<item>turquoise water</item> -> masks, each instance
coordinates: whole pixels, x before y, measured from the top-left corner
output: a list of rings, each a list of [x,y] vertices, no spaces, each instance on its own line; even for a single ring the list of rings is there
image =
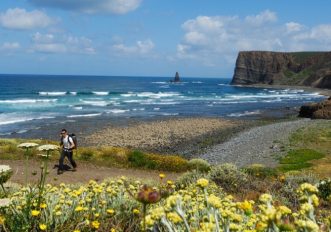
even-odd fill
[[[29,130],[37,129],[49,121],[55,122],[74,121],[80,118],[90,118],[107,117],[111,119],[122,118],[154,118],[172,116],[215,116],[235,118],[241,118],[247,116],[260,114],[261,110],[297,106],[307,102],[320,101],[323,97],[317,94],[298,89],[269,89],[234,86],[229,85],[231,79],[201,78],[182,78],[182,83],[169,83],[170,77],[115,77],[87,76],[9,75],[0,75],[0,135],[7,135],[13,133],[24,133]]]

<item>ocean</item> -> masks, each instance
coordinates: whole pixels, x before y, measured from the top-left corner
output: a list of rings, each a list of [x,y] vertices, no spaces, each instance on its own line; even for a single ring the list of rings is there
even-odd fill
[[[0,136],[25,134],[30,131],[37,130],[50,123],[74,122],[83,118],[92,120],[103,118],[115,122],[119,119],[155,119],[167,117],[185,117],[198,116],[236,118],[243,118],[258,115],[265,110],[299,106],[304,103],[320,101],[323,97],[317,93],[307,92],[301,89],[270,89],[236,86],[229,85],[231,79],[221,78],[182,78],[182,83],[169,83],[170,77],[154,77],[76,76],[28,75],[0,75]]]

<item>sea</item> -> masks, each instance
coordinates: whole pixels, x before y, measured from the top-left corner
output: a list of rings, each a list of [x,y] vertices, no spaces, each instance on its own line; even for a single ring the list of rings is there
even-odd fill
[[[81,119],[94,121],[93,120],[103,118],[115,123],[117,119],[135,119],[139,120],[150,119],[156,119],[168,117],[193,117],[197,116],[206,117],[241,118],[260,115],[264,110],[275,110],[288,107],[296,107],[308,102],[316,102],[321,100],[325,97],[315,92],[308,92],[302,89],[287,89],[259,88],[230,85],[231,79],[227,78],[188,78],[182,77],[180,83],[173,83],[169,81],[172,77],[135,77],[113,76],[76,76],[36,75],[0,75],[0,136],[15,135],[23,134],[40,128],[51,123],[75,122]]]

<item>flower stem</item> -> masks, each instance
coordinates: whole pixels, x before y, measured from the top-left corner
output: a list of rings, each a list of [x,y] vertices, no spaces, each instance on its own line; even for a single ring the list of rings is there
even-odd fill
[[[27,148],[26,151],[25,157],[26,155],[25,164],[25,184],[27,187],[28,180],[26,179],[28,179],[27,175],[28,169],[28,160],[29,156],[28,158],[28,152],[29,148]]]

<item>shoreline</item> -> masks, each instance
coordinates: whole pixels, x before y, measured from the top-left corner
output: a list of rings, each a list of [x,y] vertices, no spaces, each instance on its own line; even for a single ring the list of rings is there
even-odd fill
[[[277,85],[259,84],[254,84],[250,85],[234,85],[232,86],[245,87],[263,88],[278,89],[300,89],[311,92],[316,92],[320,94],[321,95],[327,96],[331,96],[331,89],[325,89],[313,87],[308,86],[292,85]]]

